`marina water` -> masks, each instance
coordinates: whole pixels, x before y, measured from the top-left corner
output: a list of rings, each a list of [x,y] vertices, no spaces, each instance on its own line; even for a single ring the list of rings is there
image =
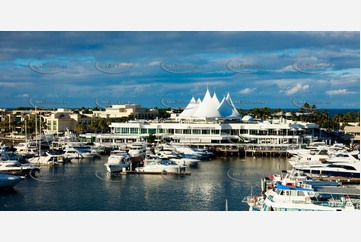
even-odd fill
[[[7,211],[226,211],[248,211],[249,207],[246,203],[242,203],[242,199],[251,193],[257,194],[261,193],[261,178],[273,174],[279,174],[282,170],[291,169],[286,157],[217,157],[210,160],[201,161],[196,168],[189,168],[191,174],[183,176],[171,175],[148,175],[132,174],[124,175],[107,173],[105,165],[108,156],[104,155],[96,159],[88,159],[74,160],[70,163],[63,164],[53,167],[44,166],[38,176],[30,176],[11,190],[0,191],[0,211]]]

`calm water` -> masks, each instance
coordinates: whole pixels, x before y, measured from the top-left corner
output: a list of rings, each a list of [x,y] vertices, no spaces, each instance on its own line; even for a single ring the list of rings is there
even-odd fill
[[[28,177],[9,191],[0,191],[0,210],[5,211],[224,211],[226,202],[228,200],[228,210],[237,211],[248,211],[248,205],[241,202],[244,197],[250,194],[252,188],[252,193],[261,193],[261,178],[274,173],[279,173],[283,170],[291,168],[286,159],[281,157],[271,158],[264,157],[260,158],[247,157],[243,158],[233,157],[216,158],[209,161],[200,161],[198,168],[190,168],[191,175],[181,177],[169,175],[116,175],[110,176],[106,171],[104,164],[108,156],[104,156],[94,160],[82,160],[53,167],[43,167],[40,175],[35,179]]]

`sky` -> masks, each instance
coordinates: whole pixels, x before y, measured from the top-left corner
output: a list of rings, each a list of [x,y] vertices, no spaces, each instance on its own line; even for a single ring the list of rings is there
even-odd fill
[[[268,107],[273,108],[298,108],[306,102],[319,108],[328,109],[360,109],[360,31],[345,32],[327,31],[199,31],[3,31],[0,34],[0,108],[13,108],[23,106],[34,106],[46,108],[104,107],[119,104],[134,103],[149,108],[185,108],[192,97],[203,99],[207,88],[213,95],[214,91],[220,101],[229,92],[235,107],[244,109]]]

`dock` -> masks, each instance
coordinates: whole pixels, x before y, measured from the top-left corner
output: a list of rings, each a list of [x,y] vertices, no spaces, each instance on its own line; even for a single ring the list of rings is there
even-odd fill
[[[258,156],[262,157],[263,156],[274,157],[278,156],[289,157],[292,155],[288,151],[290,145],[272,144],[256,144],[234,143],[195,143],[190,145],[191,147],[202,148],[207,148],[211,151],[216,155],[229,156],[236,156],[240,157],[249,156]]]
[[[345,177],[331,176],[323,176],[312,174],[308,174],[310,177],[321,181],[334,181],[340,183],[341,185],[352,184],[360,184],[360,178],[349,178]]]
[[[187,171],[177,172],[144,172],[132,170],[128,170],[130,171],[122,171],[116,174],[127,175],[167,175],[180,176],[191,175],[191,172]]]

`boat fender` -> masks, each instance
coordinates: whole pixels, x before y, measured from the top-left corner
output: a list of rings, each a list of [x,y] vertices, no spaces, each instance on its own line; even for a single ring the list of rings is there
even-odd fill
[[[310,197],[305,197],[305,202],[308,203],[310,202]]]

